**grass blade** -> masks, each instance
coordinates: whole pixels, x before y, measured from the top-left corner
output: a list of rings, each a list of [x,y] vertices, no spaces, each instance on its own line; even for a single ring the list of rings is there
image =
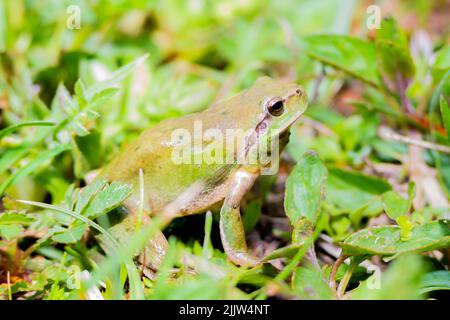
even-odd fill
[[[0,139],[12,132],[16,131],[18,129],[23,127],[36,126],[54,126],[55,124],[54,122],[48,121],[25,121],[27,122],[23,122],[9,126],[1,130],[0,131]]]
[[[74,218],[87,224],[101,233],[107,237],[117,248],[118,244],[117,242],[109,232],[99,225],[93,221],[73,211],[64,208],[49,204],[34,201],[24,200],[16,200],[18,202],[46,209],[57,211],[64,214],[68,215]]]

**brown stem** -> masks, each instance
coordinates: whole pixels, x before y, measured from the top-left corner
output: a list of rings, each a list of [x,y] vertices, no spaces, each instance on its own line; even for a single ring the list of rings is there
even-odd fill
[[[342,263],[350,256],[342,253],[337,259],[334,264],[331,271],[330,275],[329,284],[332,289],[336,292],[336,280],[335,280],[337,272]]]
[[[404,78],[399,71],[396,74],[397,88],[399,92],[400,99],[402,107],[407,113],[415,113],[415,109],[413,108],[411,103],[407,97],[406,94],[406,90],[409,84],[407,79]]]
[[[322,65],[321,73],[318,76],[314,85],[313,92],[311,100],[313,102],[317,100],[319,93],[319,89],[322,82],[325,76],[325,67]]]

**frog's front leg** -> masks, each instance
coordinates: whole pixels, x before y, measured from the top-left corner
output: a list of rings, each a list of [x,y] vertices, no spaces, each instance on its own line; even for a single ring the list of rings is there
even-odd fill
[[[229,194],[225,198],[220,214],[220,231],[221,239],[225,252],[230,260],[238,265],[253,266],[258,264],[259,260],[248,253],[246,244],[244,228],[241,220],[240,209],[240,203],[245,194],[249,191],[258,176],[257,173],[249,171],[248,169],[242,168],[236,172],[232,181]]]

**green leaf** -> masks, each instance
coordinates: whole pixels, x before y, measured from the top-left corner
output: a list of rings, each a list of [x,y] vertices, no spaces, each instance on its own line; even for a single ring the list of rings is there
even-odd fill
[[[410,237],[403,242],[401,235],[401,227],[391,225],[373,227],[361,230],[347,237],[344,242],[340,243],[344,253],[351,255],[361,255],[366,254],[386,256],[395,255],[410,252],[422,252],[450,247],[450,222],[447,220],[438,220],[416,226],[412,229]]]
[[[54,241],[65,244],[74,243],[80,240],[83,235],[86,231],[88,227],[88,225],[84,223],[74,223],[74,224],[68,227],[69,228],[64,228],[57,226],[58,228],[55,229],[52,238]]]
[[[357,38],[341,35],[315,35],[304,37],[301,41],[301,47],[311,57],[325,64],[330,65],[374,86],[379,86],[379,80],[377,67],[374,62],[376,59],[376,52],[374,44]]]
[[[90,102],[90,106],[91,108],[95,108],[101,105],[107,101],[116,94],[119,90],[118,88],[107,88],[95,93]],[[94,115],[92,116],[97,116],[95,115]]]
[[[384,273],[377,272],[370,278],[360,284],[360,286],[350,293],[350,299],[377,300],[395,300],[418,299],[424,298],[420,291],[422,277],[425,267],[421,256],[412,254],[407,254],[395,260]],[[372,285],[368,285],[370,281]]]
[[[326,300],[330,300],[334,298],[333,293],[329,285],[325,280],[324,276],[321,270],[316,268],[311,265],[306,265],[298,268],[295,272],[293,276],[293,281],[292,283],[293,289],[300,299]]]
[[[5,238],[6,240],[10,240],[16,237],[21,233],[23,229],[22,226],[18,225],[0,225],[0,234],[1,238]]]
[[[408,41],[405,33],[397,26],[396,21],[392,18],[383,19],[381,26],[377,31],[376,37],[377,59],[378,66],[382,75],[393,81],[397,81],[399,75],[404,79],[411,79],[414,75],[415,71],[415,67],[409,50]]]
[[[12,125],[0,130],[0,139],[12,132],[13,132],[19,129],[19,128],[33,126],[54,126],[55,124],[54,122],[46,121],[25,121],[17,124]]]
[[[35,171],[43,164],[47,161],[53,158],[59,154],[65,151],[70,149],[70,146],[66,145],[60,145],[50,150],[41,153],[33,160],[21,168],[12,173],[0,186],[0,195],[2,195],[8,187],[16,182],[22,178],[29,175]]]
[[[23,229],[22,225],[28,225],[35,220],[23,213],[17,212],[6,212],[1,214],[0,215],[0,237],[7,239],[5,240],[10,240],[16,237],[21,233]]]
[[[315,152],[307,152],[299,161],[293,169],[286,182],[285,200],[284,203],[286,213],[290,220],[292,226],[296,226],[302,217],[306,217],[313,225],[316,223],[324,190],[325,183],[327,179],[327,170]]]
[[[84,213],[86,216],[95,218],[100,216],[112,210],[117,207],[131,194],[132,190],[132,185],[124,184],[114,181],[109,185],[105,188],[96,194],[94,198],[90,201],[89,205],[85,208]]]
[[[14,212],[6,212],[2,214],[0,214],[0,225],[23,224],[28,224],[34,221],[34,219],[24,213]]]
[[[388,191],[382,195],[384,209],[389,217],[394,220],[395,220],[401,216],[405,215],[409,212],[411,205],[411,201],[402,197],[397,193],[393,191]]]
[[[450,69],[450,45],[446,43],[441,49],[436,52],[436,57],[434,61],[433,68],[433,69],[446,70]]]
[[[303,240],[305,241],[299,241],[272,251],[262,258],[261,262],[268,262],[268,261],[280,258],[291,258],[295,256],[300,250],[306,250],[304,249],[311,245],[311,238],[307,238]]]
[[[440,109],[441,111],[442,121],[446,130],[449,142],[450,145],[450,109],[446,100],[442,94],[441,93],[440,100]]]
[[[422,279],[421,288],[420,292],[423,293],[439,290],[450,290],[450,271],[446,270],[435,271],[429,272],[424,275]]]
[[[415,183],[410,183],[408,187],[408,197],[406,200],[394,191],[389,191],[383,194],[383,205],[386,212],[389,217],[397,222],[401,229],[401,240],[407,240],[411,236],[411,232],[414,225],[407,214],[409,213],[415,193]]]
[[[350,212],[361,208],[385,192],[391,190],[391,186],[384,180],[371,176],[365,175],[356,171],[348,171],[335,168],[328,168],[329,174],[326,191],[327,197],[326,202],[335,205],[338,209]]]
[[[84,210],[93,197],[103,188],[106,186],[107,182],[105,179],[95,179],[92,183],[81,189],[79,193],[77,202],[75,207],[75,211],[79,213],[83,213]]]
[[[401,229],[400,232],[400,238],[402,241],[406,241],[407,240],[411,237],[412,233],[412,228],[413,230],[414,225],[410,220],[408,216],[404,215],[399,217],[395,220]]]

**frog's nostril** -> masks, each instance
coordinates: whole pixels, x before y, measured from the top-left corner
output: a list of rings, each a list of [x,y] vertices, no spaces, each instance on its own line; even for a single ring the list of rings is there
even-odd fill
[[[302,94],[302,90],[301,92],[300,88],[297,88],[296,90],[296,94],[299,96],[303,95]]]

